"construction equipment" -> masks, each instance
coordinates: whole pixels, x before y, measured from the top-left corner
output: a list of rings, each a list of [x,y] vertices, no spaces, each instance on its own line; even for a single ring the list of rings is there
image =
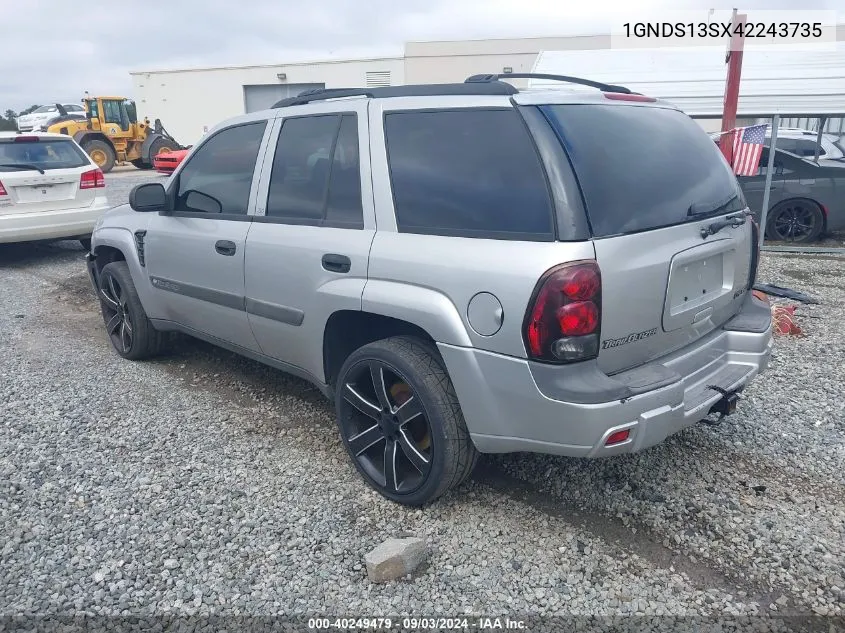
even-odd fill
[[[151,125],[148,118],[138,122],[134,102],[123,97],[87,96],[83,101],[86,112],[86,120],[63,120],[50,125],[46,131],[70,135],[91,157],[104,173],[109,172],[117,162],[130,162],[139,169],[152,169],[155,156],[164,153],[184,149],[163,127],[159,118]]]

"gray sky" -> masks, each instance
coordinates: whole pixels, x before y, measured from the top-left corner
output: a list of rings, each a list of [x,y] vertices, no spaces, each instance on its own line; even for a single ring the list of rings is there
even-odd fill
[[[561,0],[147,0],[138,3],[124,0],[86,0],[63,2],[56,0],[27,0],[14,4],[21,17],[5,28],[0,39],[0,111],[18,110],[37,102],[78,101],[84,92],[132,96],[129,71],[200,66],[280,63],[313,59],[400,54],[405,40],[467,39],[605,33],[628,19],[660,19],[662,9],[705,9],[713,2],[690,0],[605,0],[601,2]],[[743,8],[789,9],[798,4],[795,0],[748,0]],[[800,3],[802,9],[836,9],[845,15],[845,0],[805,0]]]

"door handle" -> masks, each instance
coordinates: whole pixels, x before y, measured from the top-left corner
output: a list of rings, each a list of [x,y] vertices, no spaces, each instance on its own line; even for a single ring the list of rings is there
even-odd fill
[[[347,256],[329,253],[324,255],[322,258],[322,266],[326,271],[341,273],[346,273],[350,271],[351,267],[351,261]]]
[[[216,252],[222,255],[227,256],[231,256],[235,255],[236,251],[236,244],[229,240],[218,240],[215,244],[215,248]]]

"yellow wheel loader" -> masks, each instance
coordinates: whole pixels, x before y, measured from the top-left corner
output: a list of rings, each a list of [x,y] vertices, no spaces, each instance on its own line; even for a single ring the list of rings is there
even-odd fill
[[[64,112],[50,124],[46,131],[69,135],[84,149],[105,174],[119,162],[130,162],[139,169],[152,169],[154,156],[183,148],[163,127],[157,118],[152,126],[148,118],[138,122],[134,102],[123,97],[111,97],[101,96],[82,99],[86,110],[85,120],[73,117]]]

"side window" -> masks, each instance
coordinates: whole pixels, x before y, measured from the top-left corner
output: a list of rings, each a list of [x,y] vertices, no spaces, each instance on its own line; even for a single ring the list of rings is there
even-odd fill
[[[247,213],[250,192],[259,149],[266,125],[266,120],[227,128],[218,132],[204,142],[191,157],[178,176],[175,211],[206,213],[211,212],[242,215]]]
[[[119,104],[117,101],[109,100],[103,100],[103,109],[104,119],[106,122],[120,124],[121,122],[121,116]]]
[[[463,109],[455,110],[392,112],[385,116],[385,129],[397,224],[400,232],[503,239],[552,240],[554,235],[552,213],[548,187],[541,163],[525,126],[516,111],[511,109]]]
[[[363,228],[363,216],[361,196],[361,176],[359,162],[359,153],[357,119],[356,115],[343,115],[332,162],[325,219],[326,224],[350,228]]]
[[[328,224],[352,228],[363,226],[361,200],[356,115],[347,114],[298,117],[285,120],[278,139],[270,178],[266,216],[293,223],[319,225]]]

